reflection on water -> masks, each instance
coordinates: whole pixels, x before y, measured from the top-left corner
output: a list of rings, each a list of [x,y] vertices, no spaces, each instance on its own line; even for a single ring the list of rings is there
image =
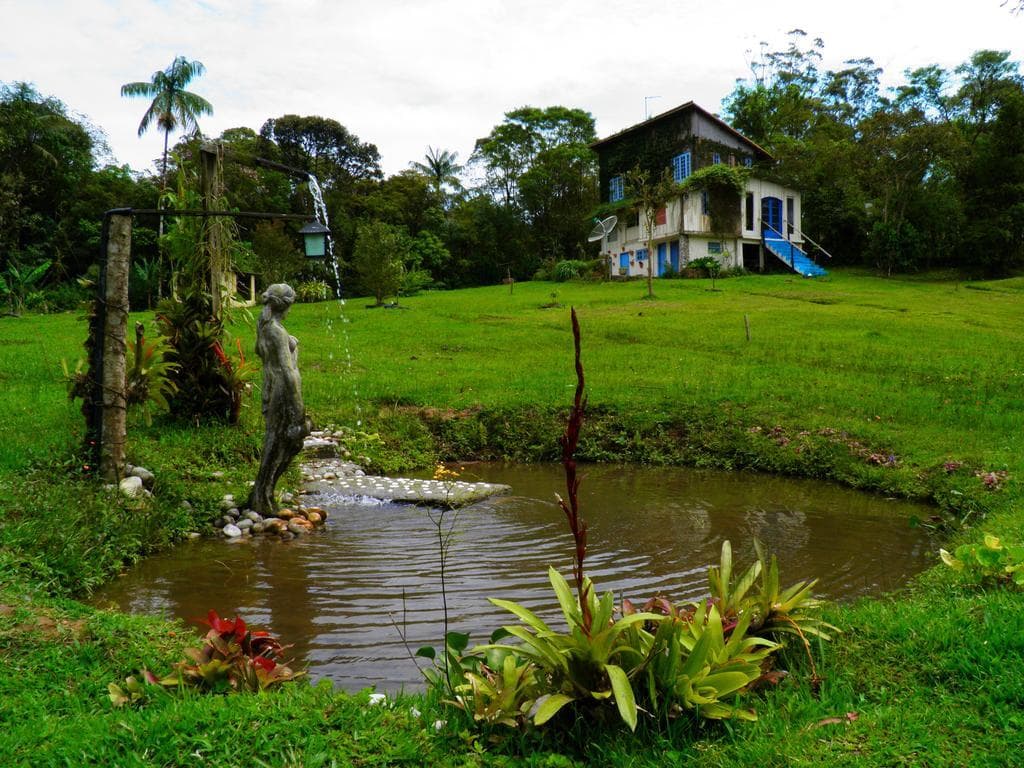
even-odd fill
[[[442,627],[436,512],[411,506],[351,503],[339,498],[318,497],[315,502],[333,512],[323,531],[285,543],[255,539],[234,544],[202,540],[145,561],[99,593],[93,602],[130,611],[193,619],[214,608],[223,615],[235,614],[293,644],[296,660],[308,662],[312,678],[328,677],[350,691],[373,685],[389,691],[422,683],[395,626],[401,627],[411,652],[422,645],[440,646]],[[908,525],[912,515],[927,516],[927,508],[813,482],[744,474],[599,465],[584,468],[579,504],[590,526],[588,572],[601,592],[610,589],[635,601],[660,593],[678,600],[705,595],[706,568],[718,560],[722,540],[731,539],[739,566],[751,561],[750,538],[759,537],[779,558],[784,583],[820,576],[817,593],[832,598],[847,598],[895,589],[928,565],[930,554],[926,535]],[[470,633],[472,642],[484,642],[489,632],[512,617],[488,604],[486,597],[513,599],[556,621],[559,617],[546,575],[549,564],[569,575],[573,542],[552,494],[565,491],[560,466],[476,464],[467,467],[463,478],[510,484],[514,493],[445,515],[444,524],[455,523],[447,570],[450,629]]]

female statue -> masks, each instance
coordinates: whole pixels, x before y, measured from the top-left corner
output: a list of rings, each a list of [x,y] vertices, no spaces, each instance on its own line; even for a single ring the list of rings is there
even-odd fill
[[[266,425],[261,465],[247,506],[263,516],[273,515],[277,508],[274,499],[274,489],[279,478],[302,448],[304,438],[310,433],[310,423],[306,417],[301,391],[301,380],[297,363],[297,339],[288,334],[282,322],[295,298],[295,291],[286,284],[275,284],[268,287],[261,297],[264,306],[258,321],[256,350],[263,363],[262,410]]]

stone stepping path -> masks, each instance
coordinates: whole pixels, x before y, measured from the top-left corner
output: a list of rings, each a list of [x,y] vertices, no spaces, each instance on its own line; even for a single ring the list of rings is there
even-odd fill
[[[452,480],[445,481],[429,479],[395,478],[366,475],[357,464],[337,458],[310,458],[302,462],[304,493],[308,494],[368,498],[386,502],[433,506],[462,507],[496,495],[511,493],[510,486],[498,484]],[[330,453],[333,442],[329,434],[315,433],[306,439],[306,453],[321,456]]]

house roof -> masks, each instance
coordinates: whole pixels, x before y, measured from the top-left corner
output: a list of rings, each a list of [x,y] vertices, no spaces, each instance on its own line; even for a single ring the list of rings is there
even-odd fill
[[[691,100],[683,104],[654,116],[640,123],[631,126],[590,144],[591,148],[596,150],[597,148],[615,141],[626,135],[643,130],[658,122],[666,120],[688,110],[697,112],[706,118],[751,147],[757,153],[768,159],[772,158],[771,154],[718,117]]]

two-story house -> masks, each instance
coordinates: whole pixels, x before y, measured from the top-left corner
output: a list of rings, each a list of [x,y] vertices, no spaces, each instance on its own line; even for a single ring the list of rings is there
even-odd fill
[[[659,276],[670,270],[678,272],[694,259],[711,256],[724,267],[743,267],[752,271],[764,271],[775,264],[810,277],[826,273],[802,251],[801,193],[759,176],[759,170],[771,168],[772,155],[714,115],[690,101],[590,145],[599,157],[601,196],[613,208],[620,202],[617,225],[601,240],[601,255],[608,260],[611,276],[646,276],[649,262],[653,261],[653,274]],[[626,174],[637,167],[657,179],[668,168],[673,181],[681,184],[700,169],[720,163],[751,169],[744,179],[745,191],[727,200],[728,214],[713,217],[707,190],[684,189],[657,212],[653,233],[648,233],[644,219],[630,203]],[[648,242],[653,244],[653,253],[648,253]]]

